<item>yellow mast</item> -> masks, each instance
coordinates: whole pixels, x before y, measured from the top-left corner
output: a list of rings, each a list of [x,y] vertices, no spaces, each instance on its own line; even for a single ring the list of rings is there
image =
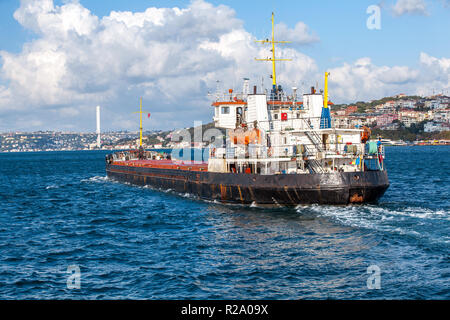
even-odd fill
[[[322,111],[320,123],[320,129],[324,129],[331,128],[331,118],[330,109],[328,105],[328,77],[330,73],[329,72],[325,72],[325,79],[324,94],[323,99],[324,97]]]
[[[142,137],[143,133],[142,118],[142,113],[145,112],[147,113],[147,111],[143,111],[142,108],[142,96],[140,99],[140,111],[136,112],[132,112],[135,113],[139,113],[140,115],[140,146],[142,146]]]
[[[325,79],[324,96],[324,108],[328,108],[328,80],[329,72],[325,72]]]
[[[273,89],[275,93],[277,90],[276,73],[276,69],[275,62],[278,61],[292,61],[292,59],[276,59],[275,56],[275,43],[290,43],[290,41],[275,41],[274,30],[274,14],[272,11],[272,38],[270,41],[269,39],[263,40],[257,40],[254,42],[260,42],[264,44],[269,43],[272,45],[272,56],[271,58],[261,59],[257,59],[255,58],[256,61],[271,61],[272,63],[272,79]]]

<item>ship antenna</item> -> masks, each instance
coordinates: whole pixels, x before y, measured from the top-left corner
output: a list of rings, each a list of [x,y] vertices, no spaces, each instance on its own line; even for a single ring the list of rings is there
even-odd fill
[[[255,42],[260,42],[264,44],[269,43],[272,45],[272,58],[261,59],[257,59],[255,58],[256,61],[271,61],[272,63],[272,76],[273,92],[276,93],[277,91],[276,73],[276,69],[275,62],[278,61],[292,61],[292,59],[276,59],[275,56],[275,44],[278,43],[290,43],[290,41],[275,41],[274,30],[274,14],[272,11],[272,38],[270,41],[269,39],[263,40],[255,40]]]
[[[139,113],[140,115],[140,129],[139,127],[140,131],[140,147],[142,147],[142,138],[143,132],[142,119],[142,115],[144,112],[149,114],[149,115],[151,114],[146,111],[143,111],[142,108],[142,96],[140,99],[140,111],[134,112],[132,113]]]

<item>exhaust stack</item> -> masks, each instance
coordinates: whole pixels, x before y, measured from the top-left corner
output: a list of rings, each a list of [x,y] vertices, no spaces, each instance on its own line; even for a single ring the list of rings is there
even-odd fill
[[[101,149],[101,139],[100,122],[100,106],[97,106],[96,109],[96,124],[97,142],[97,148]]]

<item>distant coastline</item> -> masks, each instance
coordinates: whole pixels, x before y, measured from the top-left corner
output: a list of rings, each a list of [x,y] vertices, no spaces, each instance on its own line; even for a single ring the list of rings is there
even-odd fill
[[[118,151],[131,150],[129,149],[88,149],[90,150],[82,149],[76,149],[72,150],[45,150],[23,151],[0,151],[0,154],[19,153],[42,153],[49,152],[47,153],[60,152],[97,152],[101,151],[108,152],[114,152]],[[386,147],[413,147],[436,146],[450,146],[450,142],[446,143],[438,144],[382,144]],[[145,150],[161,151],[163,152],[171,150],[178,150],[181,148],[145,148]],[[193,148],[182,148],[185,150],[199,150],[202,148],[197,148],[191,147]],[[133,149],[135,148],[130,148]]]

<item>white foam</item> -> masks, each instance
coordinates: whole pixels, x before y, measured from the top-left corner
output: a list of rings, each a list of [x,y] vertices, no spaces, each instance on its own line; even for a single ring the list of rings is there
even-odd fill
[[[408,207],[401,209],[392,209],[386,206],[367,205],[333,206],[322,206],[313,205],[309,206],[297,206],[296,211],[300,213],[306,210],[312,211],[318,215],[327,217],[341,224],[353,227],[412,236],[414,237],[432,239],[432,235],[425,232],[421,229],[422,226],[431,223],[436,223],[436,220],[449,221],[449,214],[446,210],[438,209],[434,210],[429,208],[415,207]],[[443,241],[447,243],[448,239],[438,239],[439,242]],[[413,223],[410,222],[414,219]]]
[[[81,182],[105,182],[111,180],[106,176],[96,176],[86,179],[82,179]]]

